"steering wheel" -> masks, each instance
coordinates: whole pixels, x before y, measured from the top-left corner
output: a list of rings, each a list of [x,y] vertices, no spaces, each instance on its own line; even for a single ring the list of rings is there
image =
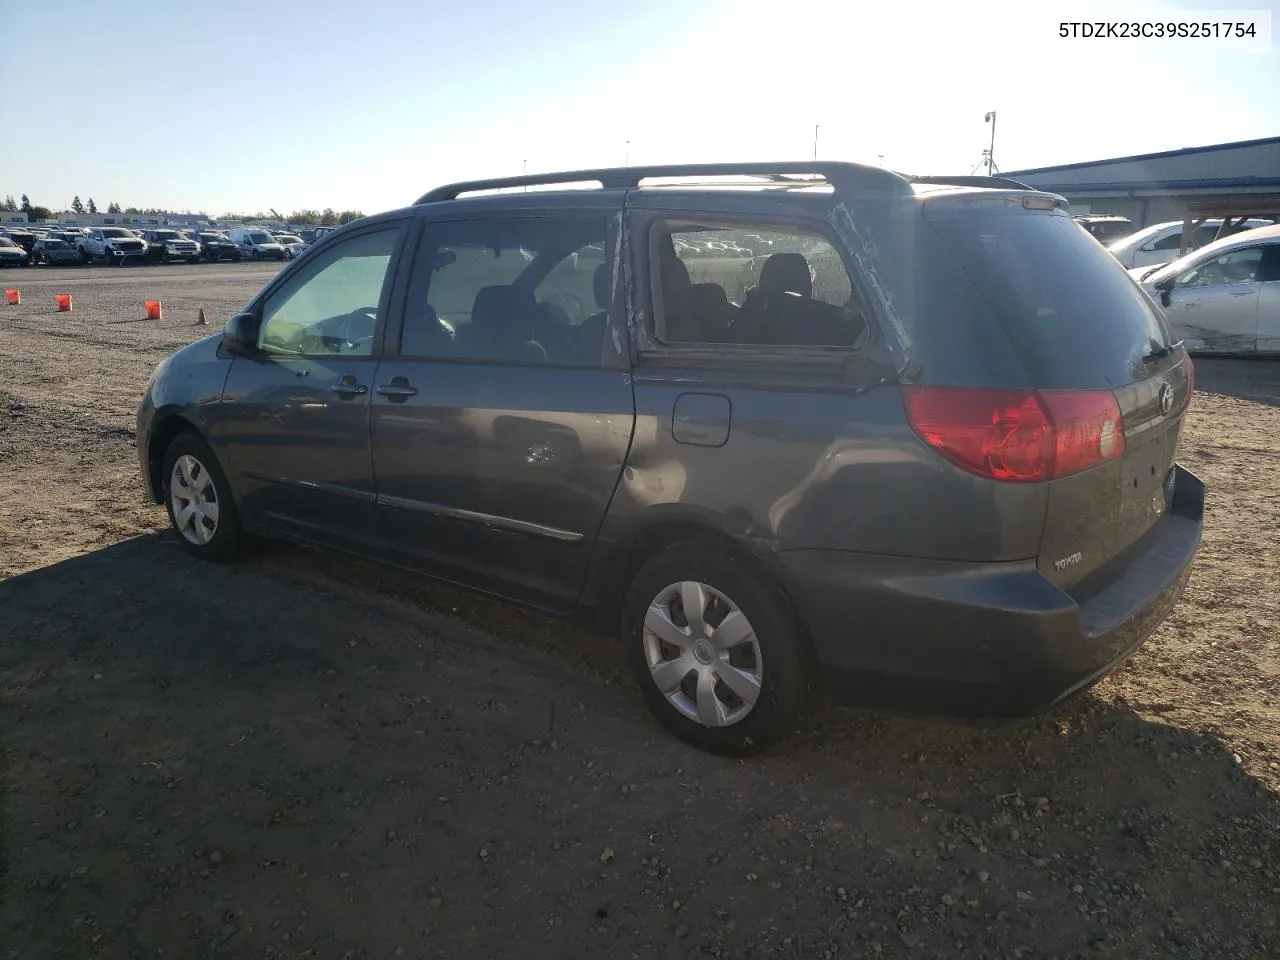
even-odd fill
[[[539,354],[540,360],[545,363],[548,359],[548,355],[544,346],[537,341],[532,339],[525,342],[524,346]]]
[[[355,348],[367,343],[372,344],[377,321],[377,311],[375,307],[363,307],[352,311],[343,318],[339,330],[339,338],[345,349],[354,352]]]

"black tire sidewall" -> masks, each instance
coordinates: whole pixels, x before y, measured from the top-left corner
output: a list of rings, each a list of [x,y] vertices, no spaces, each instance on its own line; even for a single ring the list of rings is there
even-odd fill
[[[239,549],[241,539],[238,512],[226,476],[212,451],[202,439],[193,433],[184,431],[171,442],[164,455],[161,477],[161,493],[174,535],[183,546],[198,557],[218,561],[232,560]],[[218,526],[212,539],[205,545],[192,544],[179,530],[173,512],[172,498],[168,493],[174,463],[183,455],[193,456],[206,468],[214,485],[219,509]]]
[[[765,749],[795,729],[811,687],[811,663],[805,638],[784,594],[771,580],[715,544],[690,541],[665,548],[642,566],[628,589],[622,612],[622,635],[627,663],[640,687],[642,697],[655,717],[681,740],[706,751],[729,756],[745,756]],[[650,603],[667,585],[686,580],[702,582],[722,592],[740,607],[754,628],[761,651],[763,681],[760,696],[751,712],[740,722],[723,728],[708,728],[685,717],[668,702],[651,679],[643,645],[643,620]]]

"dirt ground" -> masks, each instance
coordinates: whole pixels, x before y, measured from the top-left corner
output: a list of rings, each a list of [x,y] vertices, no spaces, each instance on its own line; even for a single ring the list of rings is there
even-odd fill
[[[397,572],[279,544],[229,568],[196,563],[173,542],[139,484],[132,433],[134,408],[152,366],[174,348],[210,331],[254,293],[271,269],[233,266],[7,271],[0,282],[21,287],[24,305],[0,308],[0,958],[785,957],[1280,957],[1280,364],[1203,360],[1181,459],[1209,483],[1208,533],[1187,595],[1173,617],[1119,674],[1046,718],[992,731],[819,709],[794,741],[760,759],[739,763],[694,753],[659,731],[619,672],[611,644],[545,618],[471,599]],[[163,300],[164,320],[139,322],[147,298]],[[53,312],[54,293],[74,294],[73,314]],[[212,327],[191,325],[203,306]]]

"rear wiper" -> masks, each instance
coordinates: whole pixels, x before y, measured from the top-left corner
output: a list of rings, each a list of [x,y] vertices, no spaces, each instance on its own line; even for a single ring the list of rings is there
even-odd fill
[[[1142,358],[1143,364],[1150,364],[1158,362],[1170,356],[1171,350],[1166,347],[1160,347],[1145,354]]]

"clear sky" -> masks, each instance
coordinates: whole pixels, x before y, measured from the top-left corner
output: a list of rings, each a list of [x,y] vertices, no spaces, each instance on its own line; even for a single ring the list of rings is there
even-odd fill
[[[214,4],[175,0],[0,0],[0,58],[9,82],[0,103],[0,190],[58,210],[76,196],[125,205],[224,212],[328,206],[376,211],[405,205],[433,184],[458,179],[601,165],[811,157],[816,123],[820,157],[870,162],[912,173],[969,173],[990,136],[983,114],[997,110],[996,163],[1004,170],[1280,135],[1280,46],[1237,41],[1060,39],[1059,21],[1148,20],[1199,10],[1263,10],[1280,30],[1277,0],[1053,0],[862,2],[855,0],[647,0],[643,3],[402,0],[218,0]]]

